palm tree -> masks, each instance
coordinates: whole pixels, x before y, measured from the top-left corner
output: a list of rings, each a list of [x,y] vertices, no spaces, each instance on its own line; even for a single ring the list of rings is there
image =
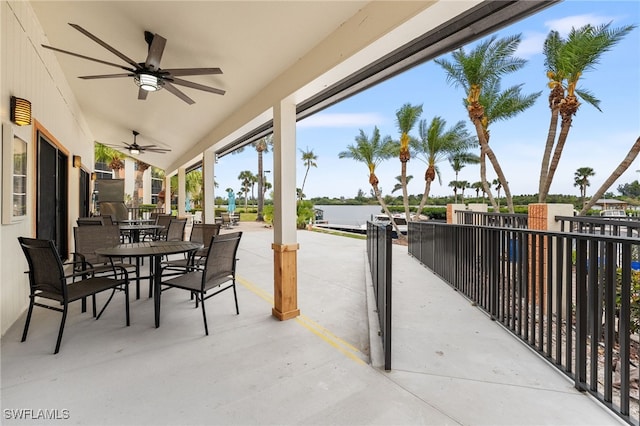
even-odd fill
[[[263,154],[269,152],[269,147],[273,145],[273,135],[268,135],[252,143],[258,154],[258,201],[256,221],[261,222],[265,221],[264,220],[263,214],[265,187],[265,173],[263,167]]]
[[[134,195],[132,201],[132,207],[138,208],[143,198],[143,175],[146,170],[150,167],[150,165],[140,160],[136,160],[136,167],[134,185]]]
[[[241,182],[241,190],[238,195],[240,196],[241,193],[244,194],[245,208],[245,213],[247,212],[248,204],[248,196],[249,192],[254,176],[252,172],[248,170],[246,170],[239,173],[238,178]]]
[[[572,28],[566,40],[561,37],[557,31],[551,31],[546,38],[543,49],[550,89],[549,104],[551,115],[549,130],[541,165],[539,184],[539,202],[545,202],[566,141],[572,124],[572,120],[581,105],[579,99],[591,105],[600,110],[599,105],[600,101],[587,90],[577,88],[578,81],[584,72],[594,69],[603,54],[608,51],[626,36],[635,26],[631,25],[619,28],[610,29],[610,24],[596,26],[586,25],[577,29]],[[558,118],[561,118],[560,131],[556,143],[556,136],[558,124]]]
[[[595,175],[593,168],[589,167],[582,167],[578,168],[574,174],[574,186],[581,188],[580,189],[580,195],[582,199],[582,204],[584,207],[586,200],[586,190],[589,185],[590,187],[590,182],[588,178]]]
[[[411,144],[417,158],[427,164],[427,168],[425,172],[425,188],[417,211],[420,215],[429,196],[431,183],[437,178],[441,185],[441,180],[440,171],[438,167],[438,163],[455,154],[459,154],[460,159],[473,156],[478,158],[466,150],[477,145],[477,139],[469,134],[463,121],[460,121],[448,129],[446,129],[446,120],[436,115],[427,126],[427,120],[420,120],[418,127],[419,133],[419,139],[414,139]]]
[[[503,185],[500,179],[494,179],[492,182],[493,185],[495,185],[495,188],[497,192],[497,208],[496,212],[499,213],[500,211],[500,192],[503,187]]]
[[[401,135],[400,136],[398,155],[401,163],[401,181],[405,214],[407,223],[410,221],[409,202],[407,188],[407,162],[410,160],[411,154],[409,149],[410,145],[410,138],[408,133],[412,130],[422,112],[422,105],[414,106],[406,102],[401,108],[396,111],[396,123]]]
[[[470,188],[470,185],[468,181],[464,180],[462,181],[458,181],[458,186],[461,191],[461,201],[464,202],[464,190]]]
[[[200,169],[191,171],[185,175],[185,193],[189,195],[192,200],[196,200],[201,199],[200,195],[202,191],[203,181],[203,176],[202,171]]]
[[[375,169],[382,161],[387,159],[394,155],[394,144],[390,137],[381,138],[379,130],[376,126],[370,139],[361,128],[359,135],[355,137],[356,144],[347,146],[347,150],[343,151],[338,154],[338,158],[350,158],[365,164],[369,171],[369,182],[380,205],[389,218],[399,238],[405,238],[401,233],[390,212],[387,205],[383,199],[378,185],[379,181],[375,173]]]
[[[597,201],[615,182],[631,165],[640,152],[640,137],[638,137],[630,149],[627,155],[616,169],[612,173],[586,204],[579,214],[584,215]]]
[[[402,189],[401,176],[399,175],[395,177],[395,178],[397,182],[391,191],[392,194],[397,191]],[[407,185],[413,178],[413,176],[412,175],[408,175],[406,178]]]
[[[458,203],[457,195],[457,191],[459,187],[459,185],[458,181],[454,180],[449,182],[448,186],[452,188],[454,193],[454,203]]]
[[[485,157],[488,157],[500,181],[507,182],[496,156],[489,144],[489,124],[494,121],[510,118],[532,105],[540,94],[525,96],[520,93],[521,86],[515,86],[500,92],[500,80],[503,75],[517,71],[525,65],[526,60],[515,57],[515,52],[521,42],[521,36],[517,35],[498,39],[494,36],[482,42],[467,54],[463,47],[452,53],[453,62],[443,59],[434,60],[447,72],[447,81],[451,83],[456,87],[462,87],[467,95],[465,101],[469,117],[475,128],[481,149],[480,160],[482,182],[492,204],[496,209],[497,206],[492,196],[486,177]],[[506,184],[504,187],[510,212],[514,212],[510,188]]]
[[[471,184],[471,188],[473,188],[476,192],[476,198],[479,198],[479,192],[482,191],[483,191],[483,203],[484,201],[485,194],[484,190],[484,186],[482,182],[480,181],[478,181]]]
[[[451,166],[454,171],[456,180],[458,180],[458,176],[460,171],[468,164],[478,164],[480,161],[480,157],[477,155],[467,151],[456,151],[449,155],[448,159]]]
[[[302,154],[302,158],[303,164],[306,168],[305,174],[302,185],[300,193],[300,201],[302,201],[304,188],[308,174],[311,167],[317,167],[316,161],[318,157],[314,154],[313,150],[309,150],[308,146],[306,151],[299,149]]]
[[[113,170],[118,178],[123,178],[121,171],[124,169],[124,161],[125,155],[118,151],[100,143],[95,143],[94,148],[94,156],[96,162],[103,162],[107,164],[109,168]]]

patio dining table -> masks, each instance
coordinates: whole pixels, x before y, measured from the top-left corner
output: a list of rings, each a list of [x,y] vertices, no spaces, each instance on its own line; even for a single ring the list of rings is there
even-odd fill
[[[135,258],[148,257],[152,258],[152,278],[154,305],[155,327],[158,328],[160,324],[160,308],[161,286],[161,261],[163,256],[173,254],[186,253],[194,251],[203,247],[203,245],[186,241],[153,241],[151,242],[144,242],[121,244],[108,248],[103,248],[96,250],[96,254],[108,257],[133,257]]]

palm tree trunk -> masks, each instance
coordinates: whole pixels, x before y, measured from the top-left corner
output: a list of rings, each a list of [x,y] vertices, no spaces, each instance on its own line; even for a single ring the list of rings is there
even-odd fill
[[[547,139],[542,161],[539,182],[539,203],[544,203],[546,199],[546,194],[543,195],[543,188],[547,179],[548,173],[549,163],[557,132],[559,112],[558,102],[556,102],[557,96],[555,88],[551,93],[549,99],[551,111],[551,116]],[[561,94],[560,97],[561,100],[565,95]],[[558,90],[562,90],[560,85]]]
[[[579,214],[584,215],[597,201],[615,182],[631,165],[640,152],[640,137],[638,137],[625,158],[609,177],[596,192],[591,198],[589,202],[582,209]]]
[[[486,156],[484,150],[481,149],[480,162],[480,170],[481,180],[483,187],[483,203],[484,201],[484,194],[486,194],[489,199],[491,205],[495,212],[499,211],[498,207],[491,191],[490,186],[486,178]]]
[[[572,119],[562,121],[560,134],[554,152],[544,184],[539,194],[539,200],[545,201],[549,191],[555,172],[557,169],[562,152],[567,139]]]
[[[431,180],[426,178],[425,183],[425,190],[424,190],[422,198],[417,211],[417,215],[421,215],[424,207],[428,198],[430,192]]]
[[[311,166],[312,165],[308,164],[307,167],[300,192],[300,201],[302,201],[304,192],[304,188],[309,170]]]
[[[407,224],[410,220],[410,217],[407,186],[406,175],[406,161],[401,161],[401,182],[403,197],[403,202],[405,213]]]
[[[396,232],[399,239],[406,239],[405,235],[401,233],[395,221],[386,204],[382,199],[381,194],[377,185],[372,185],[373,189],[374,189],[374,193],[379,203],[383,209],[385,213],[390,219],[392,225]]]

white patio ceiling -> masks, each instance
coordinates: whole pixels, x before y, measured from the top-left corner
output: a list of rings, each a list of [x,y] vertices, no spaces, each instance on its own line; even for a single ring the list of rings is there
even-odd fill
[[[172,150],[167,154],[146,153],[140,158],[171,173],[179,167],[191,165],[205,149],[222,150],[227,144],[271,118],[270,106],[286,97],[300,103],[436,27],[466,12],[481,1],[443,1],[169,1],[34,1],[32,4],[51,46],[110,62],[126,64],[113,54],[67,24],[78,24],[108,44],[136,61],[143,62],[147,54],[144,30],[159,34],[168,40],[160,66],[166,68],[221,67],[223,75],[183,77],[188,80],[226,90],[223,96],[177,86],[196,102],[190,106],[166,90],[152,93],[143,102],[137,99],[138,89],[131,78],[83,80],[77,76],[123,72],[116,68],[48,50],[44,53],[55,55],[83,112],[95,140],[107,144],[132,143],[132,130],[139,131],[138,144],[155,144]]]

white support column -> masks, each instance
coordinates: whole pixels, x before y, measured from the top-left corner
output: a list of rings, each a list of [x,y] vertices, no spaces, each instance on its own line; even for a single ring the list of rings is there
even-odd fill
[[[150,204],[152,196],[152,181],[151,177],[152,171],[152,167],[148,167],[145,171],[143,175],[143,204]]]
[[[165,176],[164,189],[165,187],[165,197],[164,210],[165,214],[170,214],[171,212],[171,200],[172,196],[171,189],[171,176]]]
[[[297,242],[296,227],[296,113],[295,104],[290,100],[283,100],[274,106],[274,169],[273,173],[274,181],[274,242],[272,246],[274,253],[274,307],[271,313],[278,319],[285,320],[297,317],[300,313],[297,304],[297,251],[299,247]]]
[[[215,223],[215,186],[214,182],[215,174],[215,152],[211,151],[205,151],[203,157],[203,223],[211,224]]]
[[[182,167],[178,169],[178,193],[177,214],[178,218],[185,217],[186,213],[185,207],[186,197],[185,187],[186,183],[185,173],[185,169],[186,168]]]

